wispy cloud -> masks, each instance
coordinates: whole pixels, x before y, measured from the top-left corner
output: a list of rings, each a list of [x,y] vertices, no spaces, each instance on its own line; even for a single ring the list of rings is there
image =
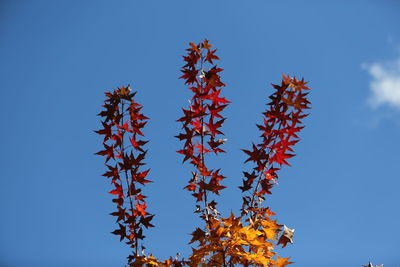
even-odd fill
[[[368,104],[373,108],[386,105],[400,110],[400,58],[394,61],[386,62],[378,62],[371,64],[364,64],[363,68],[367,70],[371,76],[372,79],[370,83],[370,95],[368,99]]]

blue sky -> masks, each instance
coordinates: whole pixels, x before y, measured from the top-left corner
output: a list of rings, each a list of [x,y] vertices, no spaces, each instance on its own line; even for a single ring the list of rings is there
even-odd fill
[[[281,1],[263,0],[241,1],[177,1],[1,1],[0,6],[0,76],[2,125],[0,158],[1,166],[0,209],[0,266],[9,267],[95,267],[122,266],[129,251],[110,232],[114,230],[114,218],[108,215],[114,208],[111,198],[109,181],[103,177],[103,159],[92,154],[101,149],[101,138],[92,132],[100,127],[99,113],[105,91],[130,83],[137,92],[137,100],[144,105],[144,113],[152,118],[144,132],[150,140],[147,161],[153,183],[147,187],[150,210],[157,214],[154,220],[156,227],[147,232],[146,244],[148,251],[162,258],[179,252],[186,257],[190,251],[189,234],[200,223],[193,212],[194,204],[191,195],[182,189],[190,175],[190,167],[181,164],[182,158],[175,152],[182,146],[173,136],[179,132],[180,125],[175,122],[190,97],[190,93],[179,79],[182,56],[190,41],[198,42],[206,38],[218,49],[222,79],[227,85],[223,93],[232,103],[225,113],[228,118],[224,126],[227,153],[218,159],[229,187],[218,200],[224,214],[238,210],[241,202],[240,191],[236,188],[241,182],[241,171],[250,167],[242,165],[246,157],[240,150],[257,141],[258,133],[255,124],[260,122],[267,96],[272,92],[270,84],[279,82],[281,73],[289,73],[310,81],[312,108],[312,115],[305,120],[306,127],[296,148],[297,156],[291,160],[292,167],[284,169],[271,197],[267,200],[281,223],[295,229],[295,243],[280,251],[282,256],[290,256],[298,267],[361,266],[369,261],[389,267],[400,267],[399,239],[400,235],[399,189],[400,82],[400,2],[392,0],[346,1]]]

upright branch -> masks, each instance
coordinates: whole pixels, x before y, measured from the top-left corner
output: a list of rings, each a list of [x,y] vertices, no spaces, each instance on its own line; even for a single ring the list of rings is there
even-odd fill
[[[223,71],[214,64],[214,60],[220,60],[215,54],[216,50],[212,50],[212,45],[206,40],[196,45],[190,42],[190,47],[187,55],[183,57],[186,63],[181,70],[183,74],[180,78],[184,79],[187,86],[193,92],[193,96],[189,102],[189,107],[183,110],[184,116],[176,120],[182,123],[182,132],[177,137],[179,140],[184,141],[183,149],[176,151],[184,156],[183,162],[187,161],[195,167],[191,177],[185,189],[191,191],[197,202],[204,203],[202,208],[199,204],[197,210],[205,221],[209,221],[210,216],[217,216],[216,202],[209,199],[209,192],[218,195],[224,187],[220,183],[225,177],[220,173],[220,169],[213,170],[207,167],[205,158],[207,153],[217,153],[225,152],[220,146],[228,139],[220,138],[223,134],[221,128],[225,120],[221,113],[227,106],[231,102],[220,96],[222,88],[226,85],[220,81],[219,72]]]
[[[102,175],[112,180],[111,181],[113,188],[109,193],[116,197],[112,200],[116,205],[116,210],[110,214],[117,218],[118,228],[111,233],[119,236],[121,241],[125,240],[132,250],[132,254],[128,258],[128,264],[132,266],[139,266],[132,264],[140,257],[139,253],[143,248],[140,244],[140,240],[144,240],[143,229],[154,226],[150,223],[154,216],[147,211],[146,196],[142,194],[142,189],[145,184],[151,182],[146,178],[150,170],[142,170],[142,166],[146,164],[143,161],[147,152],[143,147],[148,141],[141,139],[143,135],[141,130],[147,122],[148,118],[141,113],[142,106],[133,100],[136,92],[131,92],[130,86],[126,87],[123,86],[111,92],[105,92],[106,98],[103,106],[104,110],[97,115],[103,117],[102,124],[103,128],[95,132],[104,136],[103,144],[104,150],[97,152],[96,155],[101,155],[106,157],[105,164],[108,170]]]
[[[266,194],[271,194],[271,189],[277,182],[278,177],[277,172],[281,169],[282,165],[291,165],[286,160],[296,155],[293,154],[293,146],[300,140],[298,134],[303,127],[301,120],[309,114],[304,114],[304,110],[309,109],[310,102],[307,100],[308,88],[304,79],[298,80],[289,76],[282,75],[282,80],[281,85],[272,85],[276,91],[269,97],[270,101],[267,105],[267,109],[263,113],[263,124],[256,125],[261,132],[261,141],[257,144],[252,143],[252,150],[241,150],[249,156],[245,162],[254,162],[255,166],[251,172],[244,172],[243,186],[238,187],[244,192],[250,192],[243,197],[242,216],[247,215],[249,223],[257,227],[260,220],[269,220],[270,215],[276,215],[267,207],[263,207],[262,203]],[[286,246],[286,242],[292,242],[293,230],[285,227],[284,232],[278,243]]]

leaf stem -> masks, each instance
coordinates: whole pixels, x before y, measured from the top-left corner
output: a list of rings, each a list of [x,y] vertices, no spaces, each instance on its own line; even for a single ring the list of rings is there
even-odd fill
[[[128,195],[131,209],[132,215],[133,217],[133,212],[134,210],[132,196],[131,191],[131,187],[129,181],[129,177],[126,169],[124,170],[125,176],[125,178],[127,186]],[[124,139],[125,129],[122,129],[122,134],[121,132],[122,137],[121,144],[121,152],[122,156],[124,156],[125,150],[124,143]],[[136,228],[134,229],[135,239],[135,253],[137,257],[138,255],[138,241],[137,237]],[[123,115],[124,113],[125,115],[124,107],[124,103],[122,99],[121,101],[122,109]],[[122,125],[124,124],[124,115],[121,117]]]
[[[256,195],[257,191],[258,193],[259,188],[264,172],[264,170],[260,172],[258,179],[257,184],[252,194],[252,196],[249,208],[255,208],[253,207]],[[265,165],[264,169],[267,168],[267,165],[270,157],[273,151],[271,148],[270,148],[265,161]],[[271,146],[272,148],[275,144],[279,137],[277,135]],[[279,124],[277,132],[279,132],[281,128],[282,124],[282,121],[279,121]],[[253,221],[254,219],[254,212],[250,211],[250,217]]]
[[[201,122],[200,137],[201,135],[201,159],[203,167],[205,167],[204,147],[204,132],[205,134],[204,127],[204,116],[206,115],[202,115],[200,120]],[[205,189],[203,189],[204,195],[204,201],[206,213],[206,220],[208,223],[209,217],[208,201],[207,196],[207,190]],[[201,72],[203,72],[204,56],[201,56],[200,66]],[[204,91],[204,85],[203,78],[201,78],[201,84],[200,82],[201,88],[201,92],[203,95]],[[206,176],[204,174],[202,178],[203,182],[207,181],[206,180]],[[204,101],[205,100],[201,99],[201,107],[203,108]]]

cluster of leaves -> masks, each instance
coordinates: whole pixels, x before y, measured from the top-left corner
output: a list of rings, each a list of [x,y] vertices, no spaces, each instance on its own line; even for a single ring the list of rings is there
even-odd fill
[[[148,228],[153,226],[151,222],[154,216],[147,211],[146,196],[142,194],[142,189],[145,184],[151,181],[146,179],[150,169],[142,170],[142,166],[146,164],[143,161],[147,152],[143,147],[148,142],[140,138],[144,135],[141,130],[145,125],[148,118],[141,113],[142,106],[133,100],[136,92],[131,92],[130,86],[126,87],[123,86],[112,92],[105,92],[106,98],[103,106],[104,110],[97,114],[105,119],[101,121],[103,128],[95,132],[104,136],[103,145],[105,149],[96,153],[97,155],[106,156],[105,163],[108,170],[102,175],[110,179],[114,189],[108,192],[116,197],[112,200],[116,205],[117,210],[110,215],[117,217],[116,221],[120,227],[111,233],[119,236],[121,241],[125,240],[128,245],[132,248],[132,254],[127,258],[129,263],[135,262],[135,258],[139,255],[139,241],[144,239],[143,231],[143,227]]]
[[[217,202],[210,199],[212,194],[219,195],[221,190],[225,188],[220,182],[225,178],[219,169],[211,169],[206,163],[206,155],[224,153],[222,146],[226,141],[221,128],[226,118],[221,114],[230,102],[220,94],[225,85],[222,81],[219,73],[223,70],[213,63],[219,59],[211,44],[206,40],[198,44],[191,43],[184,58],[185,64],[182,68],[182,78],[193,95],[189,102],[189,107],[183,110],[183,116],[177,120],[182,124],[182,132],[175,136],[183,142],[183,148],[177,152],[183,155],[183,162],[189,162],[194,169],[186,187],[192,194],[196,201],[196,211],[204,221],[204,225],[195,229],[190,242],[196,245],[187,261],[172,257],[163,261],[139,251],[139,241],[143,239],[143,228],[153,227],[150,223],[154,215],[147,212],[146,198],[142,193],[142,186],[150,181],[146,179],[149,170],[141,170],[146,152],[143,148],[147,141],[137,139],[148,118],[140,113],[141,106],[134,101],[130,87],[119,88],[112,93],[106,93],[105,110],[98,114],[106,119],[102,122],[104,128],[96,132],[105,136],[103,144],[105,149],[96,154],[106,156],[106,165],[108,169],[104,176],[112,178],[111,182],[115,188],[110,193],[116,196],[117,211],[110,214],[117,217],[119,229],[113,232],[131,246],[133,253],[128,258],[128,266],[234,266],[239,264],[245,266],[255,266],[282,267],[291,263],[288,258],[282,258],[273,251],[276,245],[284,247],[292,240],[294,230],[279,224],[271,217],[276,214],[262,204],[266,194],[271,194],[271,188],[275,185],[278,178],[277,173],[283,165],[289,165],[287,159],[293,157],[293,146],[299,141],[298,132],[303,128],[301,120],[308,115],[303,112],[309,108],[306,81],[283,75],[281,85],[273,85],[275,92],[270,96],[270,100],[264,113],[263,124],[257,126],[261,132],[261,141],[257,144],[253,144],[251,150],[242,150],[248,157],[247,162],[253,162],[256,166],[250,171],[244,172],[243,186],[238,186],[244,194],[240,217],[232,213],[226,219],[217,211]],[[124,186],[120,174],[124,174],[126,186]],[[115,162],[114,166],[107,163],[111,158]],[[129,141],[129,145],[123,146]]]
[[[187,161],[195,167],[186,189],[193,192],[192,194],[198,202],[204,201],[204,207],[202,208],[198,205],[197,212],[201,213],[208,222],[210,216],[218,216],[216,208],[217,202],[208,200],[208,193],[219,194],[221,190],[225,188],[220,182],[225,178],[220,172],[220,169],[214,170],[207,167],[205,161],[205,155],[209,153],[213,153],[217,154],[225,152],[220,146],[227,140],[219,137],[223,135],[221,128],[225,119],[220,113],[231,103],[225,98],[220,96],[221,88],[226,85],[221,82],[219,74],[222,70],[215,65],[208,67],[206,65],[212,65],[214,60],[220,60],[215,54],[216,50],[211,50],[212,47],[207,40],[197,45],[190,43],[191,48],[187,49],[188,55],[183,57],[186,63],[181,70],[183,74],[180,78],[185,79],[185,83],[193,93],[193,96],[188,109],[183,109],[184,116],[177,120],[182,123],[182,128],[183,132],[176,136],[179,140],[184,141],[183,149],[176,151],[184,156],[183,162]]]
[[[120,227],[111,233],[120,236],[120,241],[124,241],[132,248],[132,253],[128,257],[128,266],[133,266],[137,267],[146,266],[182,266],[187,262],[171,257],[165,261],[160,261],[153,256],[145,254],[145,248],[141,242],[145,237],[143,234],[144,228],[154,227],[151,223],[154,215],[147,211],[146,197],[142,192],[144,185],[151,182],[147,177],[150,169],[142,170],[147,151],[143,148],[148,141],[143,139],[144,136],[142,130],[146,124],[149,118],[145,116],[141,113],[142,106],[134,100],[136,93],[132,91],[129,85],[127,87],[123,86],[111,92],[105,92],[106,98],[103,106],[104,110],[97,114],[104,118],[101,122],[103,128],[94,132],[104,136],[103,143],[104,149],[95,154],[105,156],[105,164],[108,170],[102,175],[110,179],[114,189],[108,193],[116,197],[112,200],[116,205],[116,210],[109,215],[117,217],[116,222]]]
[[[259,220],[256,225],[243,226],[242,217],[235,217],[232,212],[229,218],[211,218],[208,223],[205,232],[198,227],[192,234],[193,238],[189,243],[198,242],[198,248],[194,249],[192,255],[189,259],[192,267],[202,265],[207,266],[233,266],[237,264],[244,266],[284,266],[291,263],[288,258],[282,258],[278,257],[274,259],[275,252],[273,252],[274,245],[273,243],[277,237],[277,232],[281,226],[267,217]]]
[[[261,132],[261,142],[257,144],[252,143],[252,150],[241,150],[249,156],[245,162],[253,162],[255,165],[251,172],[243,172],[244,176],[243,185],[238,187],[245,193],[249,193],[243,199],[243,203],[241,211],[241,215],[246,217],[246,221],[257,229],[257,224],[254,222],[268,218],[276,213],[271,212],[270,208],[262,205],[266,195],[271,193],[271,189],[277,182],[278,172],[284,164],[290,166],[286,159],[293,157],[293,146],[300,140],[297,134],[305,127],[301,125],[301,120],[307,116],[303,111],[310,108],[307,98],[309,88],[304,80],[298,80],[289,76],[282,75],[281,85],[272,85],[275,91],[269,98],[270,100],[263,115],[263,125],[256,125]],[[285,247],[288,242],[292,242],[293,231],[285,226],[278,243]],[[275,228],[277,234],[281,231],[281,227]]]

